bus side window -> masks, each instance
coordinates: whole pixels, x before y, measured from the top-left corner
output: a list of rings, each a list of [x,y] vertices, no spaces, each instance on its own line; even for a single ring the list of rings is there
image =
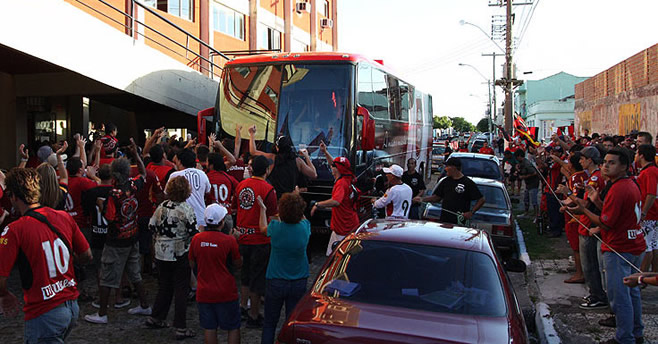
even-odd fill
[[[400,91],[400,87],[398,79],[388,74],[388,101],[390,113],[390,120],[401,120],[401,106]]]
[[[371,113],[375,119],[383,119],[388,120],[390,119],[389,115],[388,96],[387,80],[386,79],[387,75],[383,72],[374,68],[372,70],[372,81],[373,103],[373,109]]]
[[[401,110],[399,119],[403,121],[409,121],[410,101],[410,94],[413,94],[413,87],[410,91],[410,86],[406,83],[401,81],[399,82],[400,100],[400,106]]]

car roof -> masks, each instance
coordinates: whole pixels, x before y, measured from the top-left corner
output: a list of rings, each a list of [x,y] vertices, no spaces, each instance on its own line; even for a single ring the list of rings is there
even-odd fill
[[[465,158],[472,158],[477,159],[492,160],[499,164],[499,160],[498,157],[492,155],[486,154],[477,153],[461,152],[453,152],[450,156],[450,157]]]
[[[355,239],[400,242],[468,250],[481,252],[492,255],[492,250],[490,246],[487,233],[477,229],[464,227],[451,224],[428,221],[416,220],[394,220],[377,219],[367,221],[354,233]]]

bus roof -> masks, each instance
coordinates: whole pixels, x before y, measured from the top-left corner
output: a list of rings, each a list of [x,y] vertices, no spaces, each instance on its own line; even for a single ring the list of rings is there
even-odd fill
[[[336,61],[357,62],[365,60],[373,63],[377,63],[357,54],[352,54],[337,52],[296,52],[292,53],[288,52],[281,52],[283,53],[263,54],[253,55],[238,57],[233,60],[226,63],[226,65],[250,63],[270,63],[278,61]]]

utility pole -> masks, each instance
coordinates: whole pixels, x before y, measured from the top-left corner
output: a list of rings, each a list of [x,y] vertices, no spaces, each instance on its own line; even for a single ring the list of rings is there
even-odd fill
[[[506,8],[506,41],[505,54],[506,60],[504,73],[505,74],[502,80],[496,80],[496,85],[502,86],[505,93],[504,116],[504,128],[511,136],[512,132],[513,100],[513,93],[514,87],[522,84],[522,81],[515,79],[513,75],[513,65],[512,61],[513,49],[512,45],[513,41],[512,30],[513,21],[512,5],[531,5],[532,2],[517,3],[513,4],[512,0],[497,0],[497,3],[491,4],[488,6],[502,6],[504,1]]]

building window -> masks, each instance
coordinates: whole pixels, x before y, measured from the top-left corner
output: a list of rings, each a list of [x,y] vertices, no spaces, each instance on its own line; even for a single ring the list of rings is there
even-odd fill
[[[157,9],[188,20],[193,21],[193,0],[141,0],[145,4],[157,8]]]
[[[323,0],[323,4],[322,11],[323,11],[322,13],[325,17],[330,18],[330,5],[328,0]]]
[[[309,51],[309,46],[302,42],[298,40],[294,39],[292,42],[292,47],[291,51],[298,52],[302,52]]]
[[[276,30],[261,24],[259,24],[258,31],[258,48],[265,50],[277,50],[281,49],[281,33]]]
[[[235,11],[222,5],[215,3],[213,7],[213,29],[220,32],[244,41],[245,34],[244,25],[245,21],[244,14]]]

